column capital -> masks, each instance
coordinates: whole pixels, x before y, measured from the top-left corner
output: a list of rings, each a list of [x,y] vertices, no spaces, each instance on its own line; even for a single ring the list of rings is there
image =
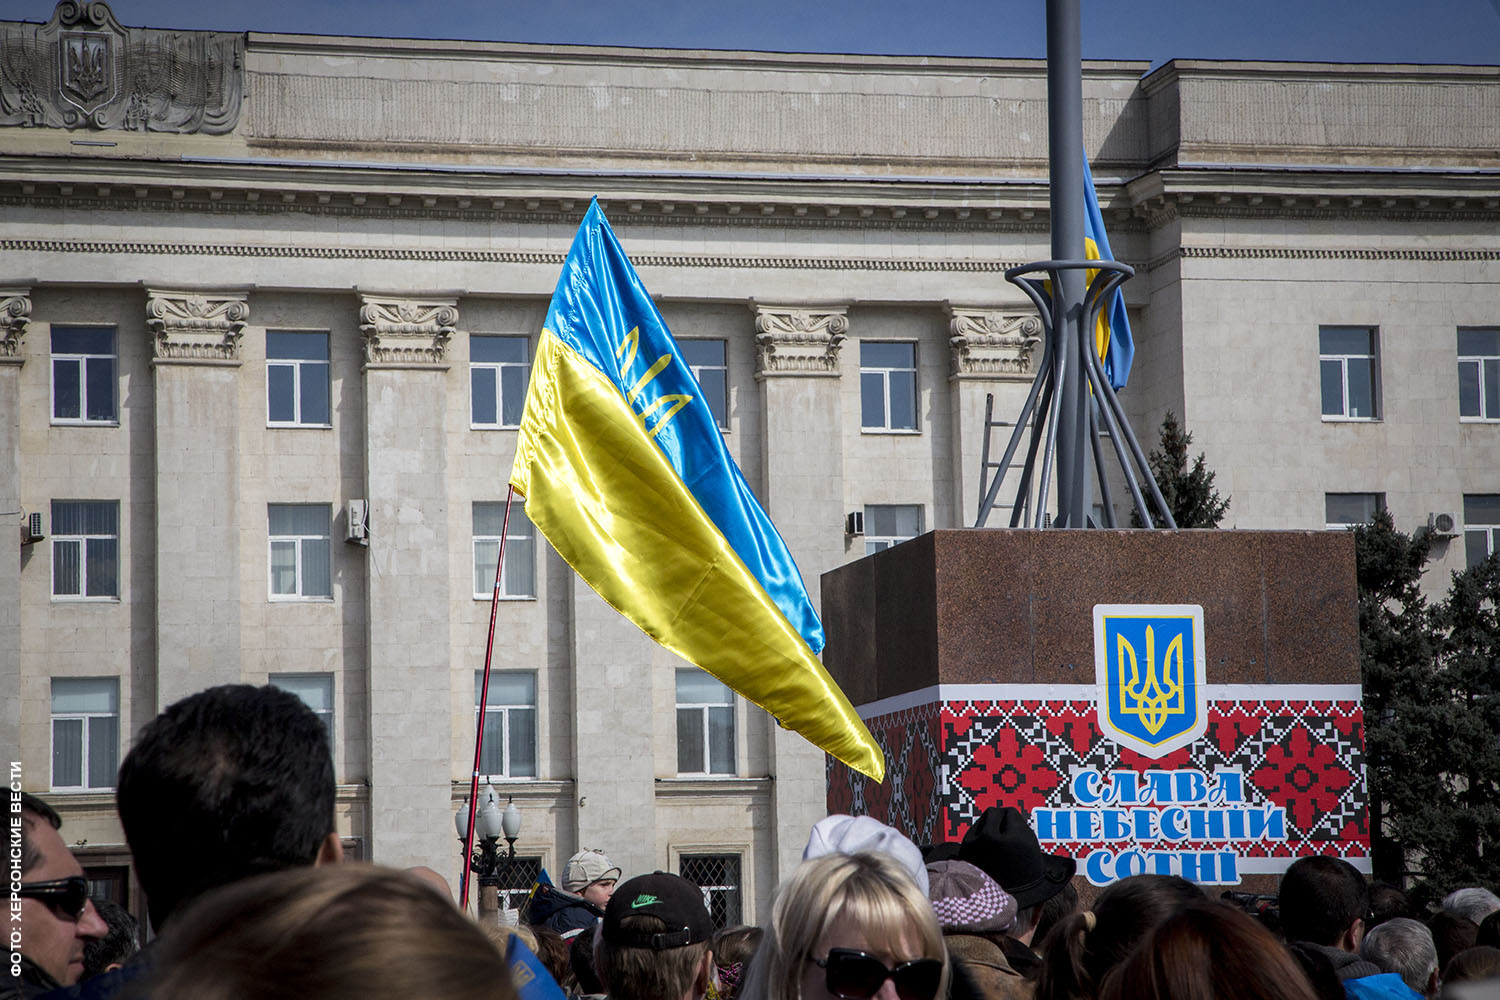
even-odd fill
[[[1033,314],[1015,314],[993,309],[963,307],[945,304],[945,310],[950,317],[950,380],[976,380],[1026,381],[1032,377],[1032,354],[1042,339],[1041,319]]]
[[[29,323],[31,310],[30,288],[0,288],[0,364],[19,365],[25,363],[20,349],[26,328]]]
[[[147,325],[153,334],[153,364],[175,364],[221,366],[238,366],[240,362],[240,341],[244,325],[250,316],[246,292],[183,291],[147,288]]]
[[[446,346],[455,332],[459,317],[456,299],[408,298],[361,295],[360,329],[364,337],[366,368],[409,369],[446,369]]]
[[[757,378],[789,376],[839,377],[839,350],[848,330],[847,307],[805,307],[769,305],[751,302],[751,310],[755,314],[756,338],[756,357],[755,374]]]

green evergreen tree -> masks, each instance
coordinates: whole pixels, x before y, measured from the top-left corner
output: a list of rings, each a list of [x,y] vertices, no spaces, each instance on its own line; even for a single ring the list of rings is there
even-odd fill
[[[1216,528],[1227,512],[1231,499],[1222,499],[1213,486],[1216,474],[1206,466],[1205,454],[1201,452],[1189,468],[1188,449],[1193,437],[1179,423],[1173,412],[1168,410],[1160,430],[1160,448],[1152,450],[1147,457],[1150,469],[1178,528]],[[1132,526],[1144,527],[1137,511],[1132,511]]]
[[[1375,876],[1399,884],[1414,879],[1408,890],[1419,903],[1433,903],[1455,887],[1500,884],[1500,724],[1500,560],[1494,558],[1453,576],[1451,591],[1439,604],[1429,607],[1419,590],[1431,538],[1424,530],[1411,537],[1394,529],[1390,515],[1382,510],[1371,524],[1355,528],[1371,841]]]

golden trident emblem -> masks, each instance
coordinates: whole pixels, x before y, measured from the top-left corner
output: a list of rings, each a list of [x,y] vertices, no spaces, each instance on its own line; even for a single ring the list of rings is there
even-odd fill
[[[1161,677],[1158,681],[1154,629],[1148,624],[1145,635],[1147,668],[1145,678],[1141,678],[1135,649],[1123,635],[1118,637],[1119,652],[1118,657],[1122,687],[1120,710],[1122,714],[1137,716],[1148,733],[1154,736],[1161,730],[1170,716],[1186,714],[1183,635],[1178,633],[1169,644],[1162,661]]]

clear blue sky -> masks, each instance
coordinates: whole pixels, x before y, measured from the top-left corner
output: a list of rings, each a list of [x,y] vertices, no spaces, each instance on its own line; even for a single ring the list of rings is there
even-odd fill
[[[123,25],[141,26],[660,47],[1042,58],[1045,46],[1045,0],[642,0],[298,0],[115,0],[111,7]],[[1240,0],[1082,0],[1084,57],[1162,61],[1181,58],[1500,64],[1500,0]],[[0,0],[2,19],[45,21],[52,15],[52,0]]]

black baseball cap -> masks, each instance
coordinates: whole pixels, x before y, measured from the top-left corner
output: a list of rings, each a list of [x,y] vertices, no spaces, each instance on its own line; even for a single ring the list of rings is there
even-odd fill
[[[605,909],[602,925],[603,939],[611,945],[644,948],[660,951],[707,941],[713,936],[714,928],[700,888],[677,875],[659,871],[650,874],[636,876],[617,886]],[[666,923],[666,930],[653,932],[621,927],[622,921],[633,916],[651,916]]]

